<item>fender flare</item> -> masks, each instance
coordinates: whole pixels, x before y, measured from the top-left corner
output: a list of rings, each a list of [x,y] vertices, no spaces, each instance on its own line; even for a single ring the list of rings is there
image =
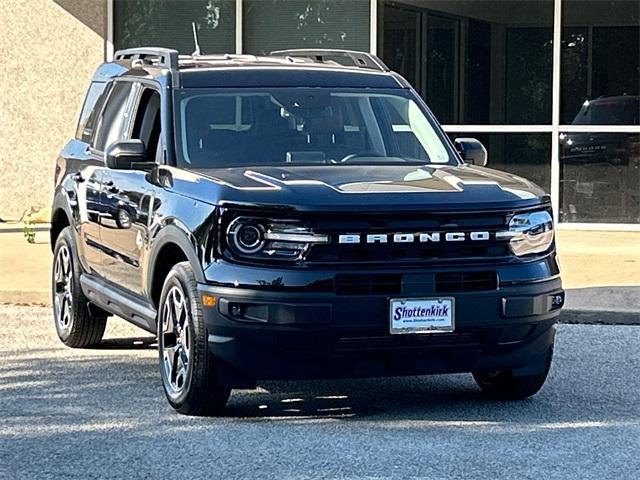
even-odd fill
[[[193,241],[190,240],[191,234],[187,233],[184,229],[179,227],[175,224],[170,224],[161,229],[157,237],[153,239],[148,262],[149,267],[146,282],[147,293],[151,294],[156,264],[158,260],[158,256],[162,250],[162,248],[168,244],[175,244],[183,251],[193,270],[197,282],[204,283],[205,279],[203,268],[196,252],[196,247]]]
[[[50,223],[52,227],[49,234],[50,238],[50,244],[52,251],[56,243],[53,237],[54,230],[53,227],[53,220],[58,214],[58,212],[62,212],[66,216],[68,224],[73,228],[76,242],[78,241],[77,234],[77,228],[69,202],[69,200],[65,192],[62,190],[55,194],[53,202],[52,201]]]

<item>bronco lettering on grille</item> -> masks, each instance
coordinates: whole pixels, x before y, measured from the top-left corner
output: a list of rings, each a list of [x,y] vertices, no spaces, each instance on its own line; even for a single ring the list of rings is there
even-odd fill
[[[443,235],[439,232],[403,233],[377,234],[359,235],[361,234],[342,234],[338,236],[338,244],[359,244],[364,238],[364,243],[370,244],[379,243],[411,243],[417,241],[421,243],[440,242],[444,239],[445,242],[457,242],[469,240],[474,241],[487,241],[491,238],[488,231],[475,231],[471,232],[448,232]]]

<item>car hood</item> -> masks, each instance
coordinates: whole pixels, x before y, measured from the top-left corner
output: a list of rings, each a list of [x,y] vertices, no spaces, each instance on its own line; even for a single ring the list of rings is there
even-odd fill
[[[196,199],[223,206],[232,205],[287,208],[298,210],[420,210],[426,207],[441,210],[508,208],[536,205],[549,202],[549,196],[532,182],[508,173],[471,165],[451,166],[361,165],[323,166],[248,167],[183,170],[170,167],[174,189]]]

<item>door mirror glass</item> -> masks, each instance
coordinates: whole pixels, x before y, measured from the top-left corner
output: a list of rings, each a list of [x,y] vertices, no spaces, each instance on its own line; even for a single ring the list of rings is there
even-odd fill
[[[105,150],[105,158],[106,166],[111,169],[122,169],[126,170],[143,169],[150,164],[146,160],[146,151],[144,142],[138,139],[122,140],[113,143]]]
[[[487,152],[483,144],[475,138],[457,138],[454,142],[456,149],[464,161],[467,163],[480,166],[486,166],[487,162]]]

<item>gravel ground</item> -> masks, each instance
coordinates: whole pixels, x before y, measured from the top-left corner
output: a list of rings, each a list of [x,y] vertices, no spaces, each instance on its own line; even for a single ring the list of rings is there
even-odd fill
[[[555,362],[548,382],[537,396],[524,402],[504,403],[483,399],[469,375],[312,382],[271,382],[256,390],[233,392],[226,418],[191,418],[174,414],[163,397],[151,337],[120,320],[110,321],[103,349],[70,350],[56,340],[48,308],[0,306],[0,479],[133,478],[326,478],[411,479],[416,478],[637,479],[640,465],[640,326],[561,325],[558,332]]]

